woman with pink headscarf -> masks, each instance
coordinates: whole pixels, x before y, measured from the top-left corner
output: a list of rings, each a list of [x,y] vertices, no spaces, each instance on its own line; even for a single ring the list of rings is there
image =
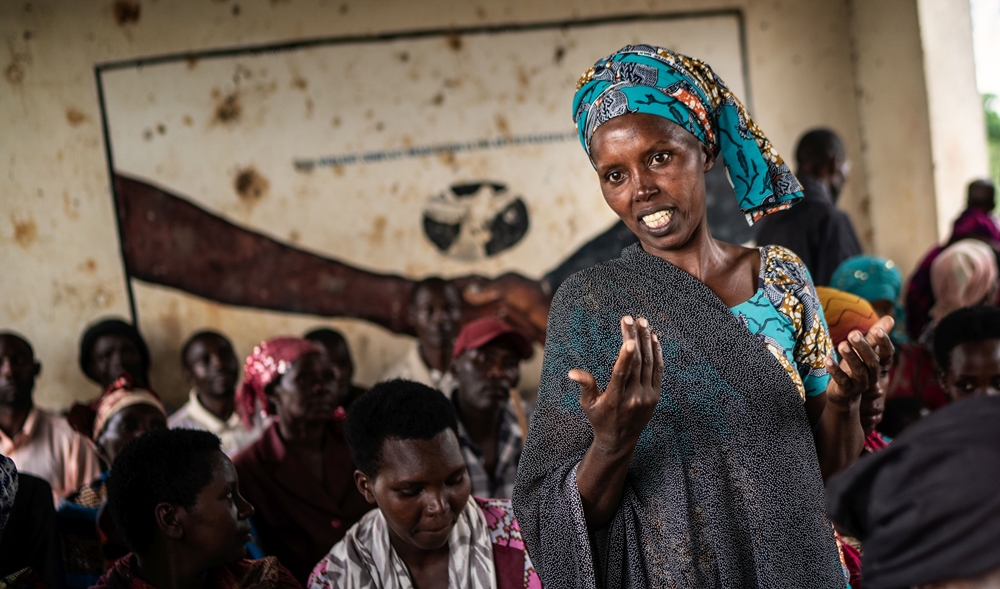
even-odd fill
[[[945,316],[958,309],[983,304],[992,304],[997,300],[998,284],[998,272],[996,256],[992,248],[984,242],[974,239],[964,239],[946,248],[934,261],[931,266],[931,283],[935,298],[935,303],[930,312],[932,327]],[[927,341],[925,332],[923,339]]]
[[[334,369],[314,343],[301,338],[281,337],[266,341],[257,346],[246,362],[244,382],[237,393],[237,406],[246,420],[252,420],[258,409],[276,417],[275,421],[258,440],[235,456],[233,460],[239,479],[240,492],[256,509],[252,519],[264,552],[278,558],[300,582],[304,582],[315,565],[371,507],[357,489],[354,480],[355,467],[343,436],[343,411],[338,411],[345,400],[343,391],[337,387]]]

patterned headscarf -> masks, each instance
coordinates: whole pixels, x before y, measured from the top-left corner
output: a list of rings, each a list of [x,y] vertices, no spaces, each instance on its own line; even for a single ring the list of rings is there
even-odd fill
[[[18,488],[18,481],[17,470],[13,461],[6,456],[0,455],[0,538],[2,538],[4,528],[14,503]]]
[[[802,188],[781,157],[747,113],[744,107],[707,64],[664,48],[647,45],[630,45],[599,61],[580,78],[573,103],[573,115],[583,147],[589,156],[592,137],[599,126],[617,116],[633,113],[646,113],[663,117],[683,127],[717,154],[721,153],[741,209],[750,224],[775,211],[786,209],[803,197]]]
[[[976,239],[964,239],[944,249],[931,265],[930,276],[935,302],[929,313],[935,323],[948,314],[958,309],[996,300],[998,284],[998,271],[995,253],[990,246]]]
[[[67,420],[72,428],[79,433],[95,442],[113,416],[127,407],[139,404],[149,405],[159,410],[166,419],[167,413],[157,394],[149,389],[135,387],[130,376],[125,375],[120,377],[107,388],[105,392],[88,406],[84,405],[81,410],[74,412],[67,416]]]
[[[829,287],[816,287],[816,292],[821,303],[830,334],[835,346],[846,340],[849,335],[854,329],[866,334],[878,320],[878,316],[868,301],[856,295]]]
[[[873,256],[862,255],[847,259],[835,270],[831,278],[831,287],[859,296],[869,302],[888,300],[892,302],[895,310],[894,316],[900,329],[894,329],[894,338],[899,340],[905,337],[905,333],[901,330],[904,313],[899,303],[903,285],[901,273],[892,260]]]
[[[266,395],[266,388],[280,376],[286,373],[294,361],[308,353],[319,353],[320,349],[311,341],[295,337],[278,337],[263,342],[255,347],[251,355],[247,358],[244,369],[245,374],[243,382],[236,394],[236,405],[247,427],[252,426],[258,405],[270,415],[272,411]]]

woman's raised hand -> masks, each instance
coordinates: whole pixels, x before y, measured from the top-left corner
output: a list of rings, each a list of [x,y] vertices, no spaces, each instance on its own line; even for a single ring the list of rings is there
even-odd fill
[[[581,385],[581,406],[594,430],[594,444],[602,447],[607,451],[618,452],[637,443],[640,434],[651,418],[659,399],[664,368],[662,350],[657,335],[653,334],[646,318],[633,319],[630,315],[620,319],[623,342],[606,391],[599,390],[593,376],[584,370],[576,369],[570,371],[568,377]]]
[[[881,370],[890,363],[894,352],[894,347],[888,335],[895,323],[891,317],[881,317],[869,331],[866,337],[858,331],[850,332],[847,341],[841,343],[838,349],[842,359],[839,364],[832,358],[826,359],[826,368],[833,378],[827,390],[827,402],[846,407],[863,401],[866,406],[861,409],[863,414],[875,413],[881,402],[881,395],[877,387],[878,377]]]

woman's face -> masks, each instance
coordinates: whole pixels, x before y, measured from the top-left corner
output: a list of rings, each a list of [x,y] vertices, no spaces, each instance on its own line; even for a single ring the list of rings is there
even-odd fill
[[[591,153],[606,202],[640,240],[647,252],[678,250],[688,243],[697,231],[707,229],[704,174],[714,166],[715,159],[710,150],[682,127],[662,117],[649,114],[629,114],[614,118],[598,128],[591,141]]]
[[[168,426],[166,416],[154,406],[146,404],[137,404],[126,407],[112,416],[107,422],[97,441],[102,456],[109,465],[113,463],[115,457],[127,443],[143,434],[159,429],[164,429]]]
[[[286,373],[280,377],[269,397],[275,407],[280,420],[285,423],[315,421],[328,421],[333,418],[335,410],[342,404],[347,392],[338,390],[336,386],[336,375],[330,363],[318,352],[312,352],[302,356],[294,361]]]
[[[381,464],[376,478],[372,479],[358,470],[355,475],[359,489],[369,502],[377,504],[388,524],[394,541],[400,541],[421,550],[435,550],[444,547],[459,516],[467,504],[471,491],[471,484],[455,432],[449,428],[429,440],[410,439],[406,440],[392,439],[384,441],[381,450]]]
[[[134,383],[139,386],[147,386],[148,382],[146,371],[141,353],[138,347],[131,339],[119,334],[108,334],[100,337],[95,341],[90,352],[89,374],[104,388],[113,383],[117,378],[126,374],[131,377]]]
[[[183,509],[185,539],[193,546],[197,546],[206,560],[206,564],[212,568],[224,566],[246,557],[246,543],[251,540],[251,525],[249,519],[254,513],[252,505],[239,494],[237,473],[229,458],[220,451],[216,451],[208,458],[212,465],[212,480],[198,492],[194,505],[189,509]]]

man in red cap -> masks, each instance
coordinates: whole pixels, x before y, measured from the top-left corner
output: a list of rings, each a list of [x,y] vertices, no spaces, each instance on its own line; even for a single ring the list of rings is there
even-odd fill
[[[517,386],[520,375],[519,362],[531,357],[533,350],[528,338],[496,317],[484,317],[468,323],[460,332],[453,347],[453,358],[450,370],[458,386],[452,395],[459,422],[459,440],[471,479],[473,495],[488,498],[510,498],[513,490],[518,463],[522,450],[524,429],[518,418],[518,408],[512,407],[511,392]]]

